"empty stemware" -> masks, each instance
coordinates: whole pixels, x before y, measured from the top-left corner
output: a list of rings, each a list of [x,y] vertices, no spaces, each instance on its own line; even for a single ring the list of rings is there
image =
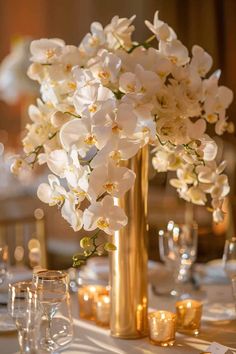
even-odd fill
[[[6,282],[8,269],[8,246],[6,245],[0,245],[0,286]]]
[[[18,338],[20,349],[20,353],[36,354],[38,348],[37,339],[38,341],[39,328],[41,317],[37,295],[34,289],[32,289],[32,282],[17,282],[19,283],[9,284],[8,312],[15,322],[17,328],[18,334]]]
[[[197,250],[198,228],[196,223],[176,224],[172,221],[170,221],[167,226],[167,230],[159,230],[159,244],[160,258],[164,261],[168,268],[170,268],[173,273],[175,284],[175,288],[171,290],[171,295],[177,296],[184,295],[184,284],[190,283],[191,277],[191,272],[192,266],[195,260],[196,260]]]
[[[40,348],[46,351],[51,352],[59,349],[65,346],[72,341],[73,335],[73,326],[70,308],[70,298],[68,290],[68,275],[66,272],[54,270],[43,270],[34,274],[33,279],[37,292],[43,315],[43,320],[41,326],[41,331]]]

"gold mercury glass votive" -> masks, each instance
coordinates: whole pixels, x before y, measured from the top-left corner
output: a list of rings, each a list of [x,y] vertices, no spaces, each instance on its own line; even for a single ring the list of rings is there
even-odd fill
[[[149,338],[151,343],[155,345],[164,346],[171,346],[173,345],[175,341],[176,323],[176,314],[166,311],[155,311],[157,312],[152,312],[148,314],[149,330]]]
[[[79,308],[79,312],[80,318],[91,320],[95,320],[96,308],[96,303],[99,295],[109,295],[108,287],[106,287],[98,285],[86,285],[88,286],[83,286],[78,290]]]
[[[110,297],[107,295],[99,295],[97,299],[96,306],[96,323],[101,326],[108,327],[109,327],[110,319]]]
[[[190,299],[186,299],[186,300],[179,301],[176,303],[177,325],[177,331],[183,333],[187,334],[198,335],[199,333],[201,321],[202,309],[202,303],[198,301]]]

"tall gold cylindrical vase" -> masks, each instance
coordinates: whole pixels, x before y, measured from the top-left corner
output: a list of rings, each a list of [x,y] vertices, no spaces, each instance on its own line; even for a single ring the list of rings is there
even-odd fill
[[[134,187],[124,196],[126,197],[114,201],[124,209],[129,220],[127,226],[113,236],[113,241],[118,249],[110,254],[110,273],[111,295],[111,322],[110,324],[112,336],[127,339],[133,339],[142,337],[147,334],[147,307],[148,303],[147,294],[147,262],[148,258],[147,251],[147,205],[148,183],[148,147],[144,147],[135,157],[126,162],[125,166],[133,170],[136,174],[136,179]]]

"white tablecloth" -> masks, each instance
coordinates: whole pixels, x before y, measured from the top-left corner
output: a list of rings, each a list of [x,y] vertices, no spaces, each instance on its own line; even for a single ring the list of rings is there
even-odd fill
[[[147,338],[136,340],[123,340],[110,337],[108,330],[98,327],[87,321],[78,320],[78,309],[76,296],[73,296],[74,327],[75,333],[74,340],[68,347],[61,352],[67,354],[149,354],[155,353],[162,354],[198,354],[207,348],[211,342],[215,341],[229,347],[236,354],[236,320],[230,321],[216,321],[212,322],[202,321],[201,333],[198,337],[194,337],[177,334],[176,342],[173,347],[167,348],[156,347],[150,344]],[[211,286],[207,286],[208,298],[210,302],[222,300],[222,295],[226,303],[232,300],[230,286],[223,285],[221,286]],[[12,354],[17,352],[18,347],[16,333],[0,334],[0,354]],[[166,297],[158,297],[150,295],[150,304],[152,308],[173,310],[174,304],[174,300]]]

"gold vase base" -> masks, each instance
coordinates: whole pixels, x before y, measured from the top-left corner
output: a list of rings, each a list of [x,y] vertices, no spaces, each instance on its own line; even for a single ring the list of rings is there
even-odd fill
[[[148,336],[148,332],[144,333],[138,333],[130,334],[118,333],[110,332],[110,335],[115,338],[122,339],[131,340],[140,339],[144,338]]]

